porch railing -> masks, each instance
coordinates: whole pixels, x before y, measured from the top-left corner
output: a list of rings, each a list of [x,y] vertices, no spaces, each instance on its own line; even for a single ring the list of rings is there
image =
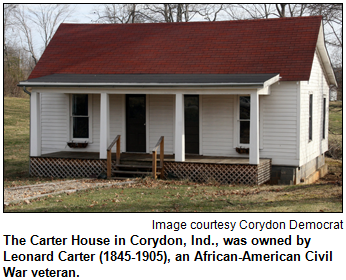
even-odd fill
[[[157,175],[157,150],[159,146],[160,148],[160,166],[159,168],[161,172],[160,174],[160,178],[163,179],[164,167],[164,136],[161,136],[156,145],[152,151],[153,155],[152,166],[153,178],[156,179]]]
[[[111,177],[111,164],[112,166],[111,151],[116,142],[116,165],[119,165],[120,161],[120,140],[121,136],[119,135],[118,134],[112,142],[107,149],[107,178]]]

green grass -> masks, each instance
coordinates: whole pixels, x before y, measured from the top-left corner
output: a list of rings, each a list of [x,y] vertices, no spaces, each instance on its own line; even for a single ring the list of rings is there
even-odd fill
[[[331,133],[340,134],[342,134],[342,102],[338,101],[334,101],[336,102],[330,102],[329,107],[329,129]]]
[[[29,177],[29,140],[30,115],[29,111],[30,103],[30,98],[21,98],[5,97],[4,100],[4,187],[33,184],[41,182],[46,182],[48,179]]]
[[[21,98],[11,98],[5,97],[4,100],[4,174],[5,179],[14,179],[17,177],[21,178],[27,176],[29,168],[28,162],[29,152],[29,106],[30,100]]]
[[[333,175],[329,175],[317,184],[292,186],[265,186],[255,187],[233,186],[219,186],[176,181],[154,181],[146,179],[126,187],[115,186],[78,192],[69,195],[64,194],[37,199],[28,204],[24,203],[6,206],[5,212],[338,212],[342,211],[342,187],[336,184],[335,181],[341,180],[342,161],[327,159]],[[33,184],[53,180],[48,178],[29,178],[29,99],[13,98],[4,98],[4,173],[5,187]],[[342,121],[339,102],[337,104],[331,103],[331,110],[330,117],[331,127],[341,127]]]
[[[41,198],[28,204],[24,202],[19,204],[6,206],[5,212],[342,212],[342,187],[328,182],[309,185],[285,186],[261,186],[257,187],[227,186],[220,186],[174,181],[154,181],[150,179],[144,179],[135,184],[123,186],[115,186],[96,189],[92,189],[71,194],[62,194],[55,196]]]
[[[338,101],[334,102],[330,102],[329,111],[329,135],[328,139],[329,143],[329,148],[328,155],[336,159],[338,159],[342,160],[342,102]]]

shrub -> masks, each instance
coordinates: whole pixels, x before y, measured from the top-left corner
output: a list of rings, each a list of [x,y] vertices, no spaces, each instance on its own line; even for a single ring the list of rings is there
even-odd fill
[[[329,139],[328,150],[326,154],[328,156],[334,159],[338,159],[342,160],[342,138],[334,137],[330,137]]]

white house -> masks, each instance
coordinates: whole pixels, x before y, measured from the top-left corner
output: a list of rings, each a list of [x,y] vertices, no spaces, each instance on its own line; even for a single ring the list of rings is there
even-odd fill
[[[116,136],[120,135],[121,161],[130,158],[145,161],[145,156],[151,153],[160,137],[164,136],[165,167],[161,176],[185,177],[194,180],[204,180],[213,179],[231,183],[261,184],[271,179],[272,183],[298,183],[315,178],[324,173],[324,154],[328,149],[328,108],[329,85],[337,85],[324,43],[322,17],[309,17],[236,21],[175,23],[111,24],[61,24],[28,80],[20,82],[19,86],[31,87],[30,169],[32,175],[43,176],[74,177],[96,175],[106,170],[107,148]],[[113,162],[113,173],[119,173],[125,162]],[[85,148],[71,148],[72,143],[88,143]]]

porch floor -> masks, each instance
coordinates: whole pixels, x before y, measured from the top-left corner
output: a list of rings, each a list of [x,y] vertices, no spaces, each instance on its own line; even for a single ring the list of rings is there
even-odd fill
[[[199,155],[185,154],[185,162],[190,163],[203,163],[226,164],[249,164],[249,159],[247,158],[228,157],[216,156],[203,156]],[[47,154],[43,154],[39,157],[48,158],[53,158],[76,159],[99,159],[99,152],[79,152],[61,151]],[[147,163],[152,162],[152,154],[140,153],[121,153],[121,162],[126,161],[140,162]],[[174,155],[168,155],[164,154],[164,162],[174,162]],[[270,159],[260,159],[260,164],[265,162],[270,161]],[[112,160],[116,160],[116,154],[112,152]],[[159,154],[158,157],[159,160]]]

